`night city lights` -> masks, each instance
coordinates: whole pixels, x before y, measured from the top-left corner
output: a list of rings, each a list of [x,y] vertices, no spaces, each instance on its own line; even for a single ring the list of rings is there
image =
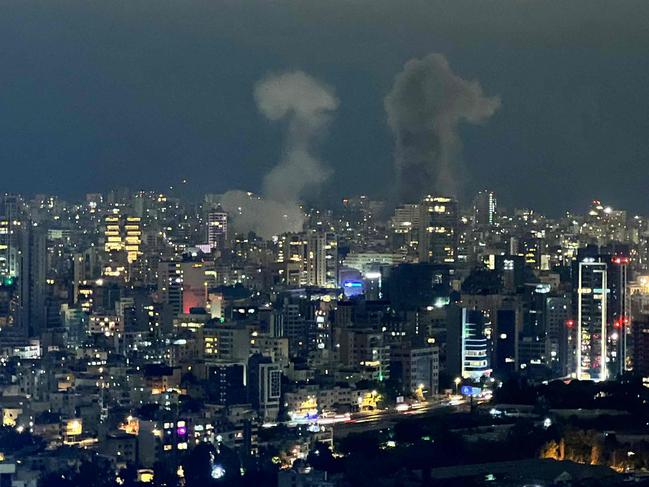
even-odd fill
[[[569,487],[649,485],[649,110],[649,3],[645,0],[234,0],[46,0],[4,0],[0,12],[0,487]]]

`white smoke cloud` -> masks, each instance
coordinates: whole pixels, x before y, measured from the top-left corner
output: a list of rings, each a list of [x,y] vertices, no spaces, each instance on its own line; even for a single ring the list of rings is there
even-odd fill
[[[259,110],[269,119],[275,121],[285,119],[289,122],[284,151],[284,156],[280,162],[264,179],[264,195],[269,198],[285,202],[299,201],[305,190],[316,187],[324,182],[331,175],[331,170],[313,154],[313,146],[324,134],[332,114],[338,108],[338,101],[332,90],[304,72],[298,71],[276,75],[272,75],[258,83],[255,89],[255,97]]]
[[[259,198],[242,191],[230,191],[223,196],[222,206],[233,215],[235,230],[244,231],[254,231],[265,238],[287,232],[301,231],[304,219],[304,215],[300,207],[300,202],[306,191],[316,189],[329,178],[331,171],[314,153],[313,147],[325,133],[332,115],[339,105],[333,90],[300,70],[266,77],[256,85],[254,95],[259,110],[271,121],[287,120],[288,125],[282,159],[265,177],[263,183],[263,197]]]
[[[238,190],[232,190],[224,194],[221,198],[221,205],[231,217],[232,229],[238,233],[246,233],[252,231],[265,238],[269,238],[275,235],[288,232],[298,232],[302,230],[305,215],[299,205],[292,203],[283,203],[272,200],[264,199],[254,194]]]
[[[460,122],[479,123],[491,117],[500,106],[500,99],[496,97],[486,97],[477,81],[464,80],[452,71],[445,57],[440,54],[431,54],[421,59],[412,59],[406,63],[402,72],[397,75],[392,89],[384,101],[390,127],[395,137],[395,161],[399,198],[403,201],[414,201],[426,194],[434,192],[456,196],[462,175],[461,142],[457,131]]]

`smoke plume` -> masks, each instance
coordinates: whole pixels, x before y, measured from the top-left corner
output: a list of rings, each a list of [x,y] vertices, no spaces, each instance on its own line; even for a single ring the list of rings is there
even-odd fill
[[[418,200],[425,194],[435,193],[456,196],[462,174],[461,143],[458,133],[458,127],[461,122],[480,123],[490,118],[500,106],[500,98],[485,96],[479,83],[462,79],[452,71],[445,57],[440,54],[431,54],[421,59],[412,59],[406,63],[402,72],[397,75],[392,89],[385,99],[384,104],[388,117],[388,123],[395,137],[395,161],[398,195],[401,201],[409,202]]]
[[[304,214],[299,205],[292,203],[283,203],[272,200],[264,199],[255,194],[237,190],[232,190],[224,194],[221,199],[221,205],[230,215],[234,232],[241,233],[252,231],[265,238],[287,232],[298,232],[302,230],[304,219]]]
[[[296,71],[270,76],[257,83],[254,94],[258,109],[271,121],[287,121],[287,132],[281,160],[265,177],[263,183],[263,199],[242,191],[230,191],[223,196],[222,206],[234,216],[235,230],[252,231],[266,238],[286,232],[301,231],[304,217],[299,204],[306,191],[314,189],[327,180],[332,171],[314,154],[314,146],[325,133],[331,116],[338,106],[338,101],[332,90],[304,72]]]
[[[288,132],[286,137],[283,160],[264,178],[264,194],[268,198],[284,202],[298,202],[306,188],[318,186],[330,176],[330,171],[312,152],[312,146],[323,134],[333,111],[338,107],[338,101],[331,90],[303,72],[298,71],[269,77],[257,84],[255,91],[255,97],[259,110],[269,119],[274,121],[286,119],[288,123]]]

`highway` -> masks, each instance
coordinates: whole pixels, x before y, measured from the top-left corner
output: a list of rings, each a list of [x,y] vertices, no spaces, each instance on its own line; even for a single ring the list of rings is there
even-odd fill
[[[355,413],[349,420],[332,423],[334,438],[340,438],[353,433],[358,433],[382,429],[393,425],[402,420],[412,417],[423,417],[462,411],[468,409],[468,401],[463,400],[461,401],[454,401],[452,404],[447,401],[440,403],[423,403],[411,406],[409,409],[398,411],[394,409],[376,411],[361,413]]]

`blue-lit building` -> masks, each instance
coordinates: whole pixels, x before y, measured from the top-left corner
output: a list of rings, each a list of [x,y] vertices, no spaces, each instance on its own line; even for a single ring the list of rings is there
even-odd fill
[[[462,311],[462,340],[461,347],[462,367],[461,374],[463,378],[467,379],[478,380],[482,377],[490,374],[488,355],[488,341],[485,335],[485,325],[483,313],[478,310],[472,310],[464,308]]]

